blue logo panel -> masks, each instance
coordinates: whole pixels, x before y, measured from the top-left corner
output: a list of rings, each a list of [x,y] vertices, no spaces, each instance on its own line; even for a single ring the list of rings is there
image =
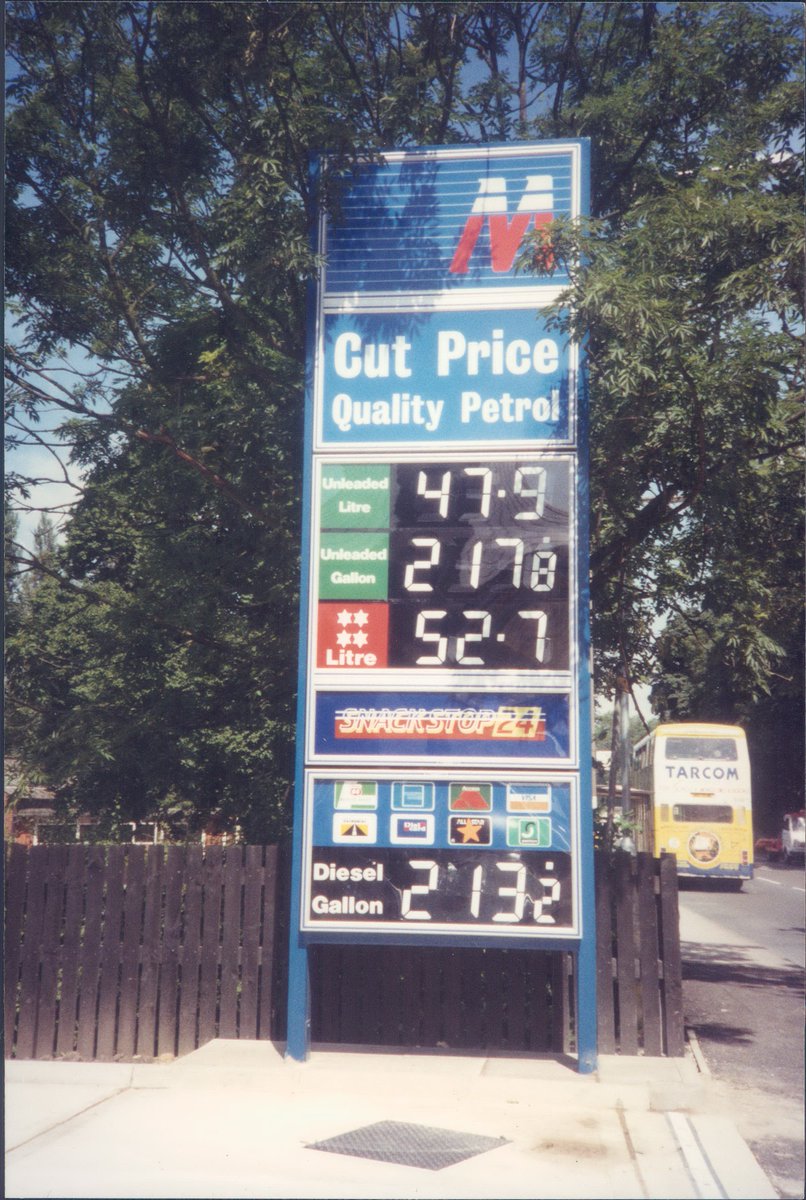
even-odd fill
[[[523,152],[513,149],[493,154],[464,147],[460,156],[442,152],[440,159],[426,151],[387,155],[387,162],[363,166],[343,197],[339,220],[327,225],[325,294],[367,292],[465,291],[469,288],[532,287],[550,278],[516,272],[517,258],[524,236],[557,216],[572,216],[578,213],[578,199],[573,196],[574,148],[546,143]],[[549,280],[562,285],[568,281],[567,273],[559,269]]]
[[[490,809],[480,816],[470,811],[461,814],[452,808],[450,798],[452,785],[450,781],[428,781],[421,784],[431,798],[432,810],[418,815],[401,813],[396,804],[400,786],[411,786],[392,779],[373,781],[378,797],[378,810],[372,821],[359,817],[350,819],[339,809],[337,801],[341,783],[317,778],[313,785],[312,844],[321,847],[349,844],[367,848],[406,844],[445,849],[466,846],[470,851],[482,844],[494,850],[539,848],[567,852],[572,850],[571,815],[571,786],[568,780],[541,781],[538,786],[551,792],[551,814],[543,816],[511,814],[512,785],[491,781],[481,784],[491,795]],[[483,831],[484,843],[472,836],[475,821]]]

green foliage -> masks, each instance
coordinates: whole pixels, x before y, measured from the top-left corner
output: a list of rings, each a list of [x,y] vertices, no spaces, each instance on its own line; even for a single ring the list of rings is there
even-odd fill
[[[619,673],[654,683],[652,702],[663,718],[740,721],[748,726],[761,804],[800,806],[803,762],[803,511],[802,394],[803,275],[802,36],[799,14],[781,5],[775,16],[756,5],[687,4],[669,7],[619,5],[602,12],[594,71],[583,52],[596,27],[580,16],[575,44],[581,56],[565,61],[564,102],[539,124],[546,134],[581,133],[593,139],[593,218],[585,223],[555,222],[524,257],[523,267],[552,255],[569,266],[574,284],[557,307],[572,303],[574,315],[557,321],[587,341],[590,363],[593,629],[599,690],[609,691]],[[579,14],[557,12],[558,31]]]
[[[619,850],[635,851],[637,839],[643,828],[637,819],[617,814],[608,819],[608,811],[606,807],[600,807],[595,811],[593,824],[594,846],[596,850],[603,851],[612,856]]]
[[[7,580],[9,730],[16,752],[76,805],[115,821],[158,815],[178,829],[237,818],[251,839],[275,838],[286,826],[292,762],[306,285],[316,268],[308,238],[320,199],[338,216],[339,188],[363,159],[385,148],[530,137],[589,136],[593,151],[593,220],[583,228],[556,221],[549,249],[572,266],[573,329],[590,348],[594,630],[600,691],[611,689],[616,672],[658,680],[658,703],[682,716],[713,709],[751,721],[759,705],[776,705],[789,725],[801,701],[794,663],[801,563],[799,542],[802,192],[799,13],[755,4],[297,3],[16,3],[8,4],[7,287],[17,332],[7,359],[6,409],[12,431],[56,409],[83,489],[62,545],[11,557],[38,585]],[[307,167],[311,151],[330,155],[327,176],[313,182]],[[6,484],[19,496],[32,482],[12,472]]]
[[[611,745],[614,712],[612,708],[596,714],[596,719],[594,723],[594,745],[597,750],[609,750]],[[632,746],[647,733],[640,716],[634,715],[630,717],[629,728],[629,741]],[[656,720],[652,717],[648,722],[650,729],[656,724]]]
[[[19,582],[12,558],[17,541],[19,526],[19,518],[16,512],[10,507],[8,499],[4,497],[4,626],[6,637],[12,636],[16,629],[18,584]]]

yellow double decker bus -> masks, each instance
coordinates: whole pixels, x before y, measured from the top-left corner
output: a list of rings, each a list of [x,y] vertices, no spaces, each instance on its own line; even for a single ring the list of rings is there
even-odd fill
[[[675,854],[679,876],[737,880],[737,886],[753,876],[753,837],[750,765],[745,732],[736,726],[692,722],[660,724],[633,747],[632,785],[645,801],[638,805],[639,842],[657,856],[664,852]]]

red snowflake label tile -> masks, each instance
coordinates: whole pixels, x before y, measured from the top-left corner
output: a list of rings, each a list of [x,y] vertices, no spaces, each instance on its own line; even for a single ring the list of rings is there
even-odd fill
[[[373,603],[319,603],[318,611],[317,666],[327,668],[381,668],[387,666],[388,646],[388,605]]]

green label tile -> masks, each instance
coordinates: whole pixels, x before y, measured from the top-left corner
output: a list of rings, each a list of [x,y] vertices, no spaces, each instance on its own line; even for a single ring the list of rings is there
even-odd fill
[[[386,600],[388,592],[389,539],[387,534],[373,533],[323,533],[320,538],[319,563],[319,600],[347,599]]]
[[[378,464],[329,464],[322,467],[322,478],[320,513],[320,528],[375,529],[385,529],[389,527],[390,502],[390,466]]]

